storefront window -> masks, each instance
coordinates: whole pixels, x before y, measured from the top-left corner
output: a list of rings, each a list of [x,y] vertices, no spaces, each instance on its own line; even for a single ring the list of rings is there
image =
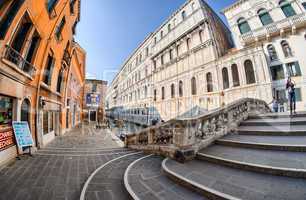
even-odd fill
[[[48,111],[43,111],[43,134],[48,134],[49,133],[48,124]]]
[[[6,97],[0,96],[0,128],[1,128],[13,125],[12,124],[13,116],[13,99]]]

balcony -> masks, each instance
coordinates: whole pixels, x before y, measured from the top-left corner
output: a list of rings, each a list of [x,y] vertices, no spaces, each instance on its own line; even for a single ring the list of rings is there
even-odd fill
[[[263,27],[258,28],[240,36],[240,41],[244,44],[252,43],[261,40],[265,40],[265,39],[274,35],[278,35],[284,31],[286,30],[290,30],[294,31],[294,30],[303,26],[306,24],[306,13],[301,13],[303,14],[296,15],[289,18],[286,18]]]
[[[5,48],[6,48],[4,56],[4,60],[5,59],[14,64],[17,68],[18,69],[24,72],[29,75],[29,76],[33,78],[36,72],[36,68],[29,62],[24,59],[21,54],[8,45],[6,45]]]

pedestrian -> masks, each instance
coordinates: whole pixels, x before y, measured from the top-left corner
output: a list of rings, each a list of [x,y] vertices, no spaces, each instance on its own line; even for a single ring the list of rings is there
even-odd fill
[[[279,106],[278,101],[275,97],[273,97],[272,106],[274,112],[277,113],[278,111]]]
[[[285,112],[284,103],[285,101],[282,97],[279,102],[279,112]]]
[[[289,103],[290,107],[290,115],[294,114],[292,113],[296,114],[296,102],[295,89],[295,85],[294,81],[292,81],[290,77],[289,77],[286,84],[286,88],[288,92]]]

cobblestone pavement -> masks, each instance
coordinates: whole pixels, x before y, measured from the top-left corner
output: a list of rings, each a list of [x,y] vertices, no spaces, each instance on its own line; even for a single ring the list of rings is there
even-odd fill
[[[7,166],[0,171],[0,200],[75,200],[79,199],[82,187],[87,179],[94,170],[113,159],[132,152],[126,149],[119,148],[117,144],[106,131],[94,131],[88,126],[83,129],[75,129],[65,136],[58,137],[44,149],[40,150],[32,157],[23,157],[19,160]]]

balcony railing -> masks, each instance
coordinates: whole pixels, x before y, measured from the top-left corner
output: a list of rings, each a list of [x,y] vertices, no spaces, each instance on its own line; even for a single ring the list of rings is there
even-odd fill
[[[23,58],[21,54],[8,45],[6,45],[6,49],[5,53],[4,58],[14,64],[15,64],[16,67],[29,75],[33,78],[36,72],[36,68],[30,63]]]
[[[261,38],[265,38],[274,34],[279,34],[281,30],[284,30],[292,28],[298,28],[306,24],[306,14],[302,12],[302,14],[297,15],[275,22],[266,26],[258,28],[240,36],[241,41],[244,43],[250,43],[260,39]]]

